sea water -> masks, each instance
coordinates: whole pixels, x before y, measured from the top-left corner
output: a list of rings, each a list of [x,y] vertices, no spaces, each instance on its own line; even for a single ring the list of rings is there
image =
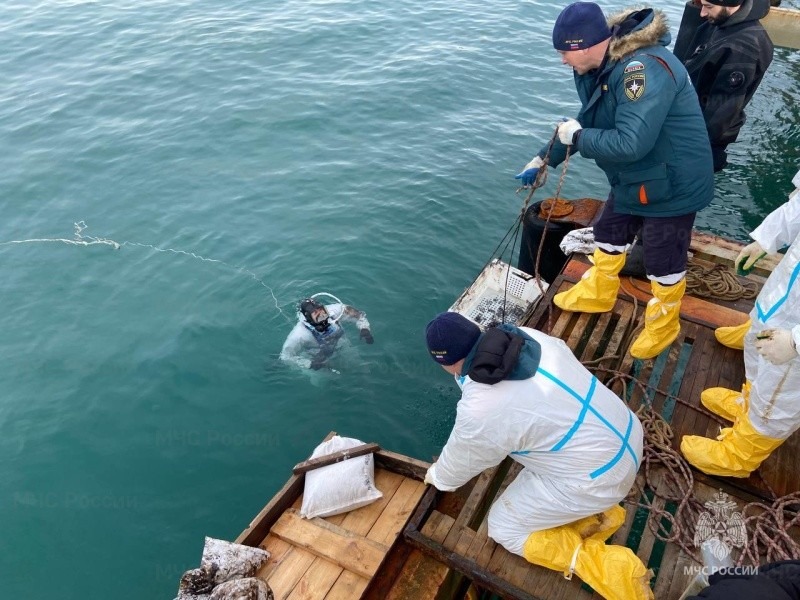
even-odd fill
[[[549,31],[562,4],[537,2],[277,0],[264,3],[200,0],[45,0],[5,3],[0,9],[3,84],[0,88],[0,277],[0,598],[172,598],[182,571],[198,565],[205,535],[233,540],[329,430],[425,459],[440,451],[452,424],[457,393],[454,383],[425,353],[422,331],[427,320],[448,307],[473,280],[517,217],[523,200],[512,177],[552,134],[555,122],[578,111],[571,73],[552,49]],[[784,199],[798,165],[800,55],[781,49],[757,93],[712,205],[698,216],[699,228],[741,239]],[[301,298],[326,291],[367,312],[376,342],[365,346],[351,327],[330,372],[305,372],[285,367],[277,358]],[[606,197],[604,176],[589,160],[574,159],[562,193],[564,197]],[[675,35],[683,3],[666,8]],[[557,177],[552,177],[538,199],[554,193]],[[603,3],[608,13],[625,5]]]

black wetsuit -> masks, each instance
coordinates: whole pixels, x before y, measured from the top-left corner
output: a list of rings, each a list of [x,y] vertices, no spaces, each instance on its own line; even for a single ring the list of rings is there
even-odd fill
[[[720,171],[727,163],[726,146],[735,141],[746,118],[744,109],[756,90],[773,57],[773,45],[767,33],[759,21],[769,12],[769,0],[744,0],[740,8],[720,26],[705,22],[699,26],[691,43],[684,63],[698,95],[706,123],[714,158],[714,171]]]

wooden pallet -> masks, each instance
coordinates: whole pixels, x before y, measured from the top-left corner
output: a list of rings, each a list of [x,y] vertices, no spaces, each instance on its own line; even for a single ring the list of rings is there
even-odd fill
[[[564,312],[552,305],[552,296],[571,287],[590,266],[586,260],[572,260],[551,286],[527,324],[565,341],[581,361],[592,361],[611,356],[602,363],[612,370],[631,375],[651,386],[646,391],[633,384],[619,385],[617,391],[634,411],[646,402],[673,427],[675,448],[684,434],[715,436],[719,423],[698,404],[701,390],[716,386],[739,389],[744,381],[743,353],[720,346],[713,336],[714,327],[744,322],[752,301],[718,303],[687,296],[682,304],[681,332],[671,347],[653,360],[635,360],[626,352],[650,295],[648,282],[627,280],[613,311],[595,315]],[[525,560],[504,550],[487,536],[486,515],[493,499],[512,481],[521,467],[509,459],[502,465],[484,473],[469,484],[469,498],[458,513],[449,514],[445,507],[447,495],[429,489],[403,533],[409,542],[500,597],[516,600],[542,600],[600,598],[576,578],[567,582],[561,574],[529,564]],[[626,521],[609,543],[629,546],[654,573],[652,583],[656,599],[677,600],[697,573],[696,551],[688,554],[677,545],[659,540],[646,524],[651,510],[675,512],[676,507],[661,499],[669,482],[656,468],[650,476],[651,489],[644,485],[642,473],[626,504]],[[719,491],[725,491],[739,506],[769,495],[765,480],[780,494],[800,489],[800,474],[788,465],[796,450],[793,442],[778,450],[758,474],[745,481],[718,479],[695,472],[694,496],[702,501],[712,500]],[[597,372],[599,380],[608,382],[612,374]],[[676,398],[667,398],[656,389]],[[642,488],[645,497],[636,497]]]

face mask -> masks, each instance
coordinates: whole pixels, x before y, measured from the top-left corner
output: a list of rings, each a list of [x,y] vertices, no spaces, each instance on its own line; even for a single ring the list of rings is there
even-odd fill
[[[314,328],[319,332],[323,332],[327,331],[330,326],[329,320],[329,316],[326,311],[324,311],[318,315],[316,319],[312,318],[308,320]]]
[[[319,304],[304,307],[303,314],[307,322],[318,332],[323,333],[330,327],[329,319],[329,315],[326,310]]]

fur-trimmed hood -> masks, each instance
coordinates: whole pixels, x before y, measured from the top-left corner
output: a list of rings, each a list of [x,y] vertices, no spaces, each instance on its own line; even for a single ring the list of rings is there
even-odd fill
[[[666,16],[660,10],[649,8],[629,8],[608,18],[607,22],[612,31],[612,37],[609,44],[608,53],[609,58],[614,61],[619,61],[641,48],[657,45],[667,46],[672,41]]]

